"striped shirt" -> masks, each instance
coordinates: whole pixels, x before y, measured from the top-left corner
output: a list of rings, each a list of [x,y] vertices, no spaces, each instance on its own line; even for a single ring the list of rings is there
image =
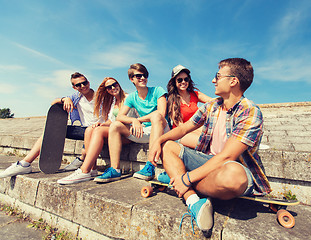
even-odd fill
[[[260,108],[253,103],[253,102],[242,96],[239,102],[235,104],[232,108],[227,111],[226,118],[226,130],[227,138],[233,137],[248,146],[247,150],[242,153],[236,161],[238,161],[246,167],[250,169],[255,185],[254,194],[259,195],[263,195],[271,192],[270,185],[264,172],[260,158],[257,152],[259,147],[263,131],[263,117]],[[208,153],[211,139],[223,101],[223,98],[216,98],[200,107],[190,120],[195,125],[203,125],[203,129],[197,144],[196,150],[204,153]]]

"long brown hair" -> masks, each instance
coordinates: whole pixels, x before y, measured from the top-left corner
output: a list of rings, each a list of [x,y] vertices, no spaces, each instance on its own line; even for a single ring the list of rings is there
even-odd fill
[[[190,74],[186,71],[181,71],[178,75],[173,78],[170,79],[167,85],[168,99],[167,107],[168,111],[168,115],[175,125],[178,125],[178,123],[182,122],[182,116],[180,111],[181,101],[181,97],[178,91],[176,84],[176,78],[181,72],[185,72],[188,76],[190,79],[189,84],[187,90],[190,94],[191,92],[195,93],[194,90],[198,90],[195,86],[195,85],[191,78]]]
[[[101,104],[102,106],[102,114],[105,120],[106,118],[107,120],[111,106],[113,102],[114,96],[108,93],[107,89],[106,89],[105,85],[108,80],[115,80],[118,84],[120,88],[120,94],[119,92],[120,98],[120,106],[122,106],[126,97],[126,96],[121,86],[117,80],[111,77],[105,77],[103,81],[98,88],[96,92],[95,101],[95,106],[94,113],[98,118],[99,116]]]

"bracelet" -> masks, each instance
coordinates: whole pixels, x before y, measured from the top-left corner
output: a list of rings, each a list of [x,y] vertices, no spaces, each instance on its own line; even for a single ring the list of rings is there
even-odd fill
[[[192,184],[191,180],[190,179],[189,172],[187,172],[187,175],[189,183]]]
[[[181,178],[182,182],[185,186],[189,188],[190,186],[191,188],[191,184],[188,185],[184,182],[183,177],[186,173],[182,175]]]
[[[61,99],[61,103],[64,103],[63,99],[66,97],[62,97]]]

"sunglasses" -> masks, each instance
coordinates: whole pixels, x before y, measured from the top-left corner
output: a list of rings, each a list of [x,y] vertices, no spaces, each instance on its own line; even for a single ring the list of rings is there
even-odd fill
[[[74,86],[78,88],[80,88],[83,83],[83,86],[87,86],[89,83],[87,80],[86,81],[79,83],[75,84]]]
[[[148,79],[146,78],[148,78],[147,74],[134,74],[133,77],[137,77],[135,78],[140,79],[144,76],[144,78]]]
[[[116,82],[115,82],[112,84],[104,87],[108,90],[111,90],[113,86],[115,88],[120,85]]]
[[[190,78],[188,77],[184,78],[178,78],[177,81],[178,83],[182,83],[182,81],[185,81],[187,84],[190,80]]]
[[[215,77],[216,81],[217,81],[222,78],[225,77],[236,77],[233,75],[221,75],[217,72],[215,75]]]

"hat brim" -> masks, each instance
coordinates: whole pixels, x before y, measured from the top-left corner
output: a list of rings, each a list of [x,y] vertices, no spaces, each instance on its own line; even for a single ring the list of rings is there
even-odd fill
[[[187,73],[189,75],[190,74],[190,70],[185,68],[183,69],[182,69],[175,73],[176,74],[172,77],[171,77],[170,81],[175,78],[176,78],[176,77],[179,73],[183,71]]]

